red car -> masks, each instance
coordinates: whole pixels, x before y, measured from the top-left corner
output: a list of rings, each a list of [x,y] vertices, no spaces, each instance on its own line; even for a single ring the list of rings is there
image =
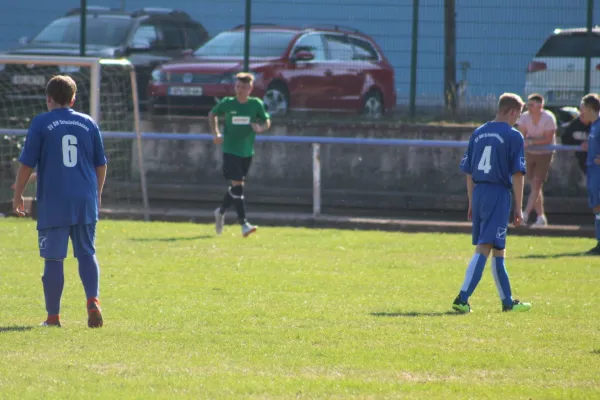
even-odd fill
[[[396,107],[396,98],[394,70],[375,42],[368,36],[358,31],[336,26],[330,28],[314,27],[299,28],[262,24],[251,26],[250,43],[250,71],[256,75],[255,88],[253,94],[263,99],[271,115],[282,115],[290,111],[356,112],[375,118]],[[200,47],[189,57],[164,64],[153,71],[149,89],[149,111],[155,114],[192,114],[209,110],[221,97],[233,95],[233,76],[243,70],[244,26],[239,26],[231,30],[220,33]]]

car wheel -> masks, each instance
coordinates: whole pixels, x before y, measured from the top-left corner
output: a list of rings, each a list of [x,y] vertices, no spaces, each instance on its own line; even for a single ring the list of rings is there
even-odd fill
[[[376,91],[370,91],[365,97],[363,107],[362,114],[369,118],[377,119],[383,117],[384,105],[380,93]]]
[[[267,110],[271,116],[275,115],[280,116],[287,114],[289,105],[289,97],[288,92],[284,85],[280,84],[274,84],[276,85],[269,86],[263,98],[263,101]]]

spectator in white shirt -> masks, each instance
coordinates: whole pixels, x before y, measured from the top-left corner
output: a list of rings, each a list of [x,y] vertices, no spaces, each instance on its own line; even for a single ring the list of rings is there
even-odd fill
[[[534,146],[542,146],[551,145],[556,143],[555,139],[557,127],[556,119],[553,113],[544,109],[544,99],[542,95],[538,94],[533,94],[528,97],[527,106],[528,111],[522,114],[517,123],[519,129],[522,133],[525,139],[527,177],[530,185],[530,194],[523,215],[524,224],[528,222],[528,216],[534,209],[537,215],[537,219],[533,226],[545,226],[548,224],[544,209],[543,190],[543,184],[547,180],[554,151],[550,150],[531,150],[530,148]]]

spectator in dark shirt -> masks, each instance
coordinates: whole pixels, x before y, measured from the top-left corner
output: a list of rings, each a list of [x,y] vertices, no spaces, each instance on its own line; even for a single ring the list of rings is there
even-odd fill
[[[584,150],[587,143],[587,139],[590,129],[590,124],[586,124],[579,116],[566,125],[561,136],[562,143],[566,145],[581,145]],[[587,169],[586,165],[587,151],[576,151],[575,155],[577,159],[579,167],[583,174],[582,184],[586,186],[586,179]]]

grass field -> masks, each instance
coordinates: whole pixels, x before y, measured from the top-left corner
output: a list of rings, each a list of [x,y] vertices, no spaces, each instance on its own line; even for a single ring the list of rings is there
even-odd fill
[[[35,225],[29,220],[2,219],[0,227],[0,399],[57,398],[64,399],[253,398],[294,398],[537,399],[600,398],[600,259],[576,255],[594,245],[590,239],[510,237],[508,267],[516,297],[534,303],[531,313],[502,313],[488,264],[482,282],[471,301],[475,312],[464,316],[447,312],[459,288],[472,250],[468,235],[412,234],[283,228],[264,228],[249,240],[240,238],[238,227],[228,227],[223,237],[215,237],[211,225],[101,221],[98,230],[98,253],[101,263],[101,295],[106,327],[94,331],[87,328],[83,290],[72,257],[65,262],[66,280],[62,312],[63,329],[37,327],[45,317],[41,282],[42,264],[37,255]]]

